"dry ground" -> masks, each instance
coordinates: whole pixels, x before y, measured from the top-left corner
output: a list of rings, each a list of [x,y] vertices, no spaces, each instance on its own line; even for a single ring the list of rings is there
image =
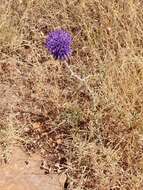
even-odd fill
[[[16,143],[22,145],[27,153],[39,152],[43,158],[43,166],[47,172],[64,172],[68,175],[67,190],[143,190],[143,10],[143,0],[56,0],[0,0],[0,108],[0,152],[6,162],[8,160],[11,147]],[[72,76],[64,64],[54,60],[45,49],[44,44],[48,32],[57,28],[62,28],[70,32],[74,38],[73,47],[74,51],[69,64],[76,74],[82,77],[86,77],[87,84],[86,86]]]

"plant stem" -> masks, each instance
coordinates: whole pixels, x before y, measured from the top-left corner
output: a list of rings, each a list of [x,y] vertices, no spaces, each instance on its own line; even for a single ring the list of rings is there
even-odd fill
[[[92,98],[94,108],[96,107],[95,104],[96,106],[95,102],[96,104],[95,98],[95,94],[88,84],[86,80],[87,76],[86,78],[82,78],[75,73],[74,72],[71,68],[67,62],[68,61],[64,61],[64,63],[66,67],[69,71],[72,77],[76,78],[79,82],[83,83],[85,87],[89,93]]]

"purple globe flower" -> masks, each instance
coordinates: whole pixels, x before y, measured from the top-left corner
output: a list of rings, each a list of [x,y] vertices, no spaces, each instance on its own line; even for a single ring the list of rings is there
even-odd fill
[[[57,30],[52,32],[51,32],[47,38],[46,41],[46,48],[48,48],[49,52],[53,55],[55,59],[64,60],[68,58],[71,54],[72,48],[71,50],[72,38],[70,34],[70,33],[67,32],[63,30]]]

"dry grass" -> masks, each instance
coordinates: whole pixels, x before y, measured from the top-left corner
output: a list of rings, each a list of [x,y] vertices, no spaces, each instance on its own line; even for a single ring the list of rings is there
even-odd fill
[[[87,0],[66,0],[55,1],[53,0],[0,0],[0,108],[0,132],[1,154],[6,155],[13,143],[19,143],[23,145],[26,151],[39,151],[45,160],[45,167],[49,167],[51,171],[60,172],[62,170],[67,173],[69,180],[68,189],[103,190],[143,190],[143,184],[143,85],[143,23],[142,0],[130,0],[126,1],[120,0]],[[63,28],[71,32],[74,37],[73,47],[74,51],[70,63],[71,68],[80,76],[87,77],[88,86],[93,92],[92,96],[84,85],[75,78],[71,76],[69,71],[63,64],[53,60],[44,47],[44,43],[47,33],[56,28]],[[93,94],[96,101],[93,105]],[[61,165],[60,171],[56,167]]]

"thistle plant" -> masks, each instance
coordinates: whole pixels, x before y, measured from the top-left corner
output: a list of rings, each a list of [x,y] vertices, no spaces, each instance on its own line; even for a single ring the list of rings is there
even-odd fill
[[[93,92],[88,85],[86,79],[89,77],[83,78],[82,78],[76,74],[74,72],[69,65],[67,61],[71,55],[72,53],[72,37],[70,33],[60,29],[61,30],[56,30],[52,32],[50,32],[46,40],[46,44],[45,45],[48,50],[51,54],[56,60],[63,61],[66,67],[69,71],[71,74],[71,76],[75,78],[82,83],[83,83],[86,88],[89,92],[92,97],[94,106],[95,104],[95,96]]]
[[[61,61],[68,59],[71,54],[72,48],[71,50],[72,38],[70,34],[70,33],[67,32],[63,30],[57,30],[52,32],[51,32],[48,37],[46,41],[46,46],[51,54],[52,54],[55,59],[56,59],[63,60]]]

